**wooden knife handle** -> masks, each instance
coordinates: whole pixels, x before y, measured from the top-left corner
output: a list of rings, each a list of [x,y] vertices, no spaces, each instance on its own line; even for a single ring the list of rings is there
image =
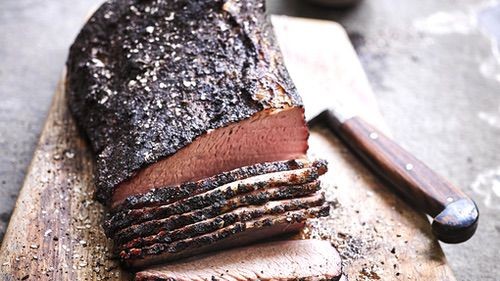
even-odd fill
[[[403,197],[419,209],[433,218],[432,229],[439,240],[448,243],[461,243],[471,238],[477,228],[479,213],[476,204],[466,194],[446,180],[438,175],[422,162],[398,145],[392,140],[359,117],[354,117],[342,122],[338,120],[332,111],[328,110],[321,113],[319,119],[332,130],[377,174],[392,186]]]

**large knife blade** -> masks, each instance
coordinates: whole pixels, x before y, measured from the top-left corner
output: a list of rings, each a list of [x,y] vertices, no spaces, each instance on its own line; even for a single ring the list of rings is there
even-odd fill
[[[287,32],[277,32],[288,70],[303,98],[306,111],[305,113],[311,127],[323,126],[331,130],[356,154],[390,185],[395,192],[401,195],[420,210],[433,218],[432,229],[439,240],[450,243],[457,243],[465,241],[473,235],[477,226],[479,214],[476,204],[463,192],[435,173],[427,166],[398,145],[386,135],[387,130],[377,107],[376,102],[363,69],[353,48],[349,44],[349,39],[340,26],[332,22],[321,29],[322,43],[318,42],[317,26],[310,21],[282,24],[282,19],[274,16],[273,24],[278,31],[287,29],[296,30],[304,35],[299,40],[292,36],[279,36]],[[377,124],[376,128],[370,124]]]

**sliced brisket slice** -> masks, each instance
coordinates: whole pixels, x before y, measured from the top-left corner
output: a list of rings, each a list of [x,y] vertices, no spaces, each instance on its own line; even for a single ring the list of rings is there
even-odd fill
[[[115,214],[122,210],[136,209],[151,206],[156,206],[168,204],[179,200],[217,188],[226,184],[242,180],[255,176],[278,172],[309,168],[314,168],[320,176],[327,171],[327,162],[324,160],[316,160],[312,161],[305,159],[291,159],[293,160],[270,162],[258,163],[253,165],[241,167],[235,169],[227,172],[223,172],[198,181],[182,183],[180,185],[157,188],[151,190],[146,193],[127,197],[123,202],[115,206],[111,210],[111,214]]]
[[[307,281],[326,280],[339,280],[342,269],[340,257],[337,251],[328,241],[314,240],[287,240],[254,245],[206,255],[166,265],[157,266],[137,273],[135,281],[175,281],[208,280],[245,281],[256,280],[280,280],[284,281],[301,280]]]
[[[288,212],[284,214],[267,216],[254,220],[246,222],[236,223],[232,225],[207,234],[170,243],[159,243],[141,248],[134,248],[125,250],[120,252],[119,257],[127,266],[134,267],[141,267],[166,261],[170,261],[203,253],[237,246],[241,246],[266,238],[266,239],[277,235],[296,232],[303,228],[305,221],[309,218],[314,218],[328,215],[329,211],[329,205]]]
[[[318,178],[320,174],[326,172],[326,164],[321,162],[314,162],[320,165],[294,170],[270,173],[255,176],[216,187],[203,193],[191,196],[166,205],[151,207],[144,207],[140,209],[132,209],[120,211],[112,215],[104,222],[103,227],[108,235],[122,228],[148,220],[162,218],[176,214],[180,214],[212,205],[223,205],[227,199],[256,190],[285,185],[298,185],[314,181]]]
[[[143,237],[163,231],[168,231],[215,217],[240,207],[252,205],[261,205],[273,200],[290,199],[301,197],[312,194],[319,190],[320,185],[317,181],[300,186],[286,186],[273,188],[262,191],[256,191],[243,195],[235,197],[224,202],[216,203],[205,208],[177,215],[173,215],[166,218],[150,220],[136,224],[113,233],[111,236],[116,243],[120,244],[138,237]]]
[[[287,72],[269,20],[265,14],[264,0],[108,0],[98,9],[81,30],[70,50],[67,62],[67,93],[69,106],[80,128],[85,132],[96,155],[96,173],[97,197],[101,202],[116,205],[131,195],[144,194],[153,188],[175,185],[204,178],[240,167],[265,162],[300,158],[306,155],[308,133],[301,100]]]
[[[216,217],[211,219],[207,219],[197,223],[188,225],[184,227],[170,231],[161,231],[153,235],[141,237],[120,245],[115,244],[116,249],[120,251],[133,248],[143,248],[158,243],[169,243],[202,235],[224,228],[236,223],[246,222],[266,216],[280,215],[287,212],[310,208],[320,206],[326,202],[323,193],[317,193],[307,197],[292,199],[272,201],[260,206],[243,207]]]

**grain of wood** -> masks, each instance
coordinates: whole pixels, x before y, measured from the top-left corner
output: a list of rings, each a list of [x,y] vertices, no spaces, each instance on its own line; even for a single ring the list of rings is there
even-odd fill
[[[55,95],[52,106],[19,197],[0,251],[0,280],[131,280],[131,276],[120,269],[110,255],[111,244],[105,237],[101,228],[103,208],[92,200],[93,185],[92,180],[92,156],[84,140],[79,134],[67,109],[64,94],[64,82],[60,83]],[[326,131],[313,131],[310,140],[310,156],[325,158],[330,162],[330,171],[323,179],[327,197],[333,208],[330,217],[312,221],[302,235],[329,239],[339,250],[344,259],[345,270],[351,280],[455,280],[437,240],[432,237],[427,219],[415,212],[385,187],[343,147],[341,143]],[[274,17],[273,21],[292,77],[306,101],[315,95],[314,91],[322,92],[323,103],[339,89],[350,92],[363,104],[365,117],[380,127],[385,128],[371,91],[350,43],[342,28],[335,23],[282,17]],[[317,75],[331,79],[331,85],[316,85]],[[310,113],[322,103],[310,103]]]

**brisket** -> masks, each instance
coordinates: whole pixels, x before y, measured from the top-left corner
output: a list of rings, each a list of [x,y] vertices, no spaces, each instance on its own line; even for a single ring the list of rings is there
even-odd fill
[[[324,206],[324,196],[318,192],[320,187],[319,176],[327,171],[326,161],[285,161],[287,170],[267,173],[263,172],[246,178],[243,173],[239,173],[241,179],[232,182],[224,180],[225,184],[218,186],[207,180],[202,180],[211,188],[198,188],[206,191],[202,193],[196,192],[186,197],[158,198],[153,205],[141,204],[143,208],[121,209],[109,216],[105,223],[106,234],[114,240],[116,253],[125,264],[132,267],[140,267],[159,262],[186,257],[218,249],[241,245],[276,235],[298,231],[303,227],[306,219],[328,215],[328,206]],[[240,171],[248,170],[244,166]],[[181,188],[181,185],[169,189]]]
[[[314,207],[295,211],[291,211],[284,214],[266,216],[247,222],[239,222],[207,234],[170,243],[158,243],[141,248],[133,248],[121,251],[119,256],[126,265],[132,267],[142,267],[161,262],[170,261],[182,258],[189,257],[202,253],[244,245],[267,238],[283,234],[296,232],[304,227],[305,221],[309,218],[314,218],[328,215],[329,211],[329,207],[327,204],[320,207]]]
[[[177,186],[171,186],[153,189],[144,194],[127,197],[121,204],[114,206],[111,212],[113,214],[119,211],[150,206],[155,206],[167,204],[184,198],[211,190],[223,185],[255,176],[271,173],[293,170],[302,169],[312,167],[316,169],[320,175],[324,174],[327,170],[327,162],[324,160],[316,160],[312,162],[305,159],[291,159],[293,160],[272,162],[260,163],[254,165],[242,167],[215,175],[195,182],[189,182],[183,183]]]
[[[248,247],[238,248],[227,251],[214,253],[166,265],[154,267],[136,274],[135,281],[173,281],[208,280],[246,281],[255,280],[280,280],[284,281],[293,280],[315,281],[324,280],[339,280],[342,271],[340,257],[338,253],[329,242],[318,240],[290,240],[288,241],[272,242]]]
[[[247,193],[256,190],[285,185],[298,185],[315,181],[321,174],[326,172],[326,163],[322,162],[314,162],[321,163],[321,165],[295,170],[278,172],[260,175],[238,181],[233,182],[217,187],[211,185],[214,189],[209,190],[204,193],[190,196],[190,197],[160,206],[152,207],[146,207],[139,209],[127,209],[119,211],[108,217],[103,226],[108,235],[121,228],[147,220],[165,217],[176,214],[180,214],[211,205],[224,204],[226,200],[241,194]],[[171,190],[179,187],[170,187]]]
[[[279,215],[286,212],[320,206],[325,203],[324,195],[320,193],[308,197],[293,199],[274,201],[269,202],[261,206],[255,206],[239,208],[234,211],[226,213],[222,215],[196,223],[171,231],[161,231],[153,235],[136,238],[117,247],[118,250],[125,250],[131,248],[141,248],[158,243],[171,243],[175,241],[194,237],[215,231],[239,222],[245,222],[266,216]]]
[[[240,167],[258,163],[303,158],[306,154],[308,133],[301,100],[286,70],[269,21],[265,16],[264,0],[151,0],[107,0],[94,14],[80,32],[70,50],[67,66],[67,93],[69,106],[79,126],[86,134],[96,157],[96,174],[97,198],[103,203],[117,205],[129,196],[143,194],[154,188],[176,185],[205,178]]]
[[[162,231],[169,231],[191,224],[215,217],[240,207],[252,205],[261,205],[273,200],[288,199],[296,198],[312,194],[319,190],[319,182],[314,182],[300,186],[287,186],[274,188],[264,191],[255,192],[231,199],[224,202],[214,204],[205,208],[182,214],[177,215],[173,215],[163,219],[153,219],[132,225],[117,232],[110,233],[110,237],[114,239],[115,243],[122,243],[138,237],[142,237]]]
[[[320,190],[319,176],[327,171],[326,161],[310,161],[306,159],[308,132],[301,100],[286,70],[268,18],[265,14],[264,0],[107,0],[88,21],[72,45],[67,63],[66,93],[69,107],[79,127],[86,135],[96,158],[96,198],[108,207],[109,212],[103,225],[107,236],[114,239],[116,253],[125,265],[137,268],[246,244],[297,231],[304,227],[306,219],[329,215],[329,208]],[[300,273],[281,268],[274,272],[261,270],[260,277],[309,280],[325,279],[336,280],[340,273],[338,259],[331,247],[318,248],[320,241],[264,245],[275,262],[294,263],[284,257],[288,254],[299,261],[307,261],[307,256],[317,253],[323,262],[308,261],[314,264]],[[176,272],[160,268],[138,274],[138,280],[184,280]],[[240,280],[250,280],[256,272],[257,264],[249,269],[250,275],[242,274]],[[213,268],[201,275],[213,278]],[[247,250],[249,257],[257,259],[255,251]],[[287,253],[276,255],[280,244]],[[223,260],[235,254],[231,251],[221,256]]]

